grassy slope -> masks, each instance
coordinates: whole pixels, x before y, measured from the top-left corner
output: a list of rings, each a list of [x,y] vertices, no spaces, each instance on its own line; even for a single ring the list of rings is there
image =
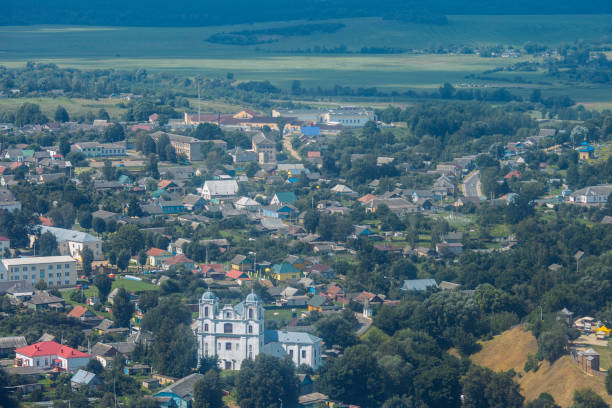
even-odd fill
[[[521,45],[528,41],[555,44],[583,39],[588,41],[601,39],[610,33],[610,16],[450,16],[450,25],[440,26],[384,21],[378,18],[340,20],[347,26],[334,34],[317,34],[305,37],[287,37],[276,43],[253,46],[239,46],[212,44],[202,41],[215,32],[278,26],[291,23],[267,23],[237,26],[172,28],[138,27],[0,27],[0,64],[18,66],[29,60],[54,62],[60,65],[87,68],[136,68],[159,69],[213,76],[223,76],[227,72],[233,72],[239,80],[250,79],[269,80],[286,87],[293,79],[302,80],[304,86],[330,86],[337,84],[358,87],[373,86],[395,88],[437,87],[444,82],[463,82],[466,74],[515,63],[517,60],[485,59],[473,56],[425,55],[296,55],[255,52],[257,47],[266,50],[289,50],[311,48],[317,46],[334,47],[343,44],[356,51],[362,47],[426,48],[430,46],[456,44],[469,45],[508,44]],[[602,95],[591,96],[594,90],[582,90],[586,101],[609,100]],[[500,82],[507,86],[512,84],[513,75],[500,76]],[[518,73],[539,80],[542,74]]]
[[[538,350],[535,338],[529,333],[520,328],[515,328],[500,335],[489,341],[482,343],[483,347],[481,351],[470,358],[475,363],[499,371],[505,371],[512,368],[518,373],[523,373],[522,379],[517,378],[527,402],[534,399],[542,392],[547,392],[554,396],[556,402],[565,408],[571,405],[574,390],[581,388],[591,388],[605,399],[608,404],[612,403],[612,397],[606,394],[603,378],[588,376],[574,365],[569,356],[565,356],[551,365],[547,362],[543,362],[537,372],[524,373],[523,368],[528,354],[533,354]]]

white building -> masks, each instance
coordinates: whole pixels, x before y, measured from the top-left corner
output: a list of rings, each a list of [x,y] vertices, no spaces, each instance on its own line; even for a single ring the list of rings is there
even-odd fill
[[[71,256],[51,256],[47,257],[31,257],[4,259],[0,261],[0,282],[15,281],[30,281],[33,285],[40,280],[44,280],[50,287],[67,286],[75,285],[77,279],[76,262]]]
[[[607,203],[609,195],[612,194],[612,184],[606,184],[604,185],[590,186],[576,191],[570,194],[569,199],[570,203],[581,204],[603,204]]]
[[[88,158],[121,156],[125,156],[126,152],[125,147],[120,144],[112,143],[103,144],[96,142],[81,142],[73,145],[72,148],[74,150],[82,153]]]
[[[239,370],[243,361],[247,359],[253,359],[261,352],[279,357],[290,356],[296,365],[307,364],[315,369],[321,366],[322,340],[309,334],[283,331],[264,331],[264,312],[261,300],[253,293],[249,294],[244,301],[234,306],[228,305],[220,306],[217,297],[209,291],[202,295],[199,306],[199,317],[197,321],[196,335],[198,340],[198,357],[213,356],[218,357],[221,368],[226,369]]]
[[[223,200],[232,199],[237,194],[239,190],[239,186],[235,180],[207,180],[204,184],[202,191],[202,197],[207,200]]]
[[[46,341],[37,343],[24,347],[15,350],[16,356],[15,361],[18,366],[22,366],[37,367],[45,369],[57,368],[66,371],[75,371],[82,367],[86,366],[90,358],[88,354],[84,353],[65,345],[52,341]]]
[[[68,255],[78,260],[81,260],[81,254],[85,247],[88,247],[92,252],[95,260],[99,260],[103,259],[100,239],[90,234],[84,232],[61,228],[45,226],[39,226],[40,235],[48,232],[52,233],[55,237],[57,241],[59,250],[62,255]]]

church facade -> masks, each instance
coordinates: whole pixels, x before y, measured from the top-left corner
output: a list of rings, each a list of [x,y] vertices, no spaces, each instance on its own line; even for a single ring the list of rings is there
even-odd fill
[[[228,304],[220,305],[217,297],[209,291],[202,295],[199,305],[199,314],[196,332],[198,344],[198,358],[217,356],[222,369],[239,370],[243,361],[247,359],[253,359],[261,352],[281,358],[289,356],[296,365],[306,364],[315,369],[321,365],[322,343],[321,339],[308,333],[296,332],[264,330],[264,312],[261,300],[253,293],[249,294],[244,301],[234,306]]]

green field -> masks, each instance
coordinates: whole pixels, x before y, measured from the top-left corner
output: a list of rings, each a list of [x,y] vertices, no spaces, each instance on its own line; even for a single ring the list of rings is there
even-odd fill
[[[126,279],[114,279],[112,286],[113,289],[122,287],[131,292],[136,292],[152,290],[158,290],[157,286],[147,282],[143,281],[137,281]]]
[[[65,67],[165,70],[218,78],[231,71],[238,80],[268,80],[285,87],[294,79],[300,79],[304,86],[329,86],[337,85],[394,89],[438,87],[443,82],[462,83],[468,74],[516,63],[518,59],[482,58],[471,55],[405,54],[383,55],[353,54],[286,54],[274,52],[319,47],[333,48],[345,44],[350,52],[366,47],[388,47],[420,50],[449,45],[487,45],[500,44],[520,46],[529,41],[552,44],[579,40],[594,41],[611,36],[612,20],[609,15],[555,15],[551,16],[449,16],[450,24],[441,26],[387,21],[377,18],[337,20],[347,25],[335,33],[283,38],[275,43],[245,46],[213,44],[203,41],[213,33],[288,25],[297,23],[264,23],[236,26],[175,28],[139,27],[67,27],[37,26],[0,28],[0,64],[11,67],[21,66],[27,61],[52,62]],[[584,102],[601,102],[609,100],[610,88],[594,90],[584,89],[579,92]],[[489,86],[508,86],[514,83],[515,74],[499,75],[499,83],[484,82]],[[542,73],[515,73],[529,79],[540,80]]]
[[[53,118],[57,106],[61,105],[67,109],[70,115],[83,115],[90,111],[96,113],[102,108],[106,110],[112,118],[119,118],[126,109],[119,108],[117,100],[102,99],[96,100],[76,98],[60,97],[35,97],[31,98],[10,98],[0,99],[0,112],[9,112],[14,113],[23,103],[28,102],[38,104],[45,115],[49,118]]]

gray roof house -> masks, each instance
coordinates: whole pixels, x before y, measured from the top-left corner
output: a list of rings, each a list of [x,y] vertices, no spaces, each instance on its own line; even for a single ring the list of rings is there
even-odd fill
[[[71,380],[70,380],[73,391],[77,390],[84,387],[95,387],[102,386],[103,382],[96,374],[80,369],[72,376]]]
[[[409,291],[413,290],[418,291],[426,291],[429,287],[438,288],[438,285],[434,279],[417,279],[413,280],[405,280],[399,290],[405,291]]]

